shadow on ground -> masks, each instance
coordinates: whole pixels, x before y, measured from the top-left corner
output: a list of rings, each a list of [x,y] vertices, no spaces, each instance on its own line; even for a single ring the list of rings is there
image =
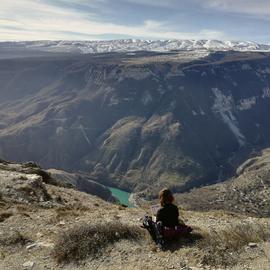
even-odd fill
[[[183,236],[177,239],[169,241],[165,244],[165,250],[167,250],[173,252],[178,250],[184,247],[192,247],[196,245],[199,241],[203,239],[203,235],[198,232],[193,232],[188,235],[184,236]]]

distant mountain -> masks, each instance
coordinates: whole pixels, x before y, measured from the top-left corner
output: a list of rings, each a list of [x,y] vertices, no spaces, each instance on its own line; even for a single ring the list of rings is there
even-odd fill
[[[150,187],[154,194],[162,186],[170,186],[176,191],[185,191],[202,185],[224,180],[233,174],[237,164],[255,148],[259,149],[270,145],[270,127],[269,123],[270,105],[270,54],[266,52],[220,52],[179,51],[175,52],[149,52],[90,54],[58,54],[0,60],[0,156],[6,159],[18,161],[33,160],[45,167],[77,171],[91,172],[91,179],[106,185],[114,185],[128,190],[139,191]],[[18,53],[17,49],[10,47],[10,54]]]
[[[80,53],[84,54],[91,53],[126,52],[141,51],[150,51],[165,52],[175,50],[191,50],[224,51],[232,50],[235,51],[270,51],[270,45],[259,44],[255,42],[241,41],[231,41],[209,40],[151,40],[129,39],[124,40],[115,40],[93,41],[36,41],[14,42],[4,42],[0,43],[0,51],[13,49],[24,51],[25,53],[30,51],[35,52],[54,52],[63,53],[67,52],[72,53]]]

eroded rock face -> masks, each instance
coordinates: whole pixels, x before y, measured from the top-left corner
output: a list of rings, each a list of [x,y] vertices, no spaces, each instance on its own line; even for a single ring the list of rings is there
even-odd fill
[[[45,202],[50,200],[51,198],[46,189],[45,185],[44,185],[42,176],[35,174],[20,172],[23,171],[22,165],[18,164],[11,164],[5,163],[7,164],[0,163],[0,192],[2,199],[9,202],[28,203],[40,203]]]
[[[191,57],[191,52],[159,53],[140,52],[130,56],[126,54],[109,54],[105,55],[20,59],[0,60],[0,80],[2,84],[0,102],[1,109],[0,138],[0,155],[7,159],[20,161],[33,160],[48,168],[54,167],[70,170],[80,170],[91,172],[93,179],[106,185],[111,181],[122,188],[140,191],[148,187],[157,189],[161,186],[170,186],[179,191],[184,191],[196,186],[227,178],[234,169],[233,160],[250,151],[254,147],[260,148],[269,144],[270,128],[268,119],[270,104],[269,91],[270,71],[270,59],[268,53],[247,53],[225,52],[212,54],[205,58]]]
[[[108,201],[115,202],[115,199],[108,188],[90,179],[89,175],[81,173],[82,174],[69,173],[64,171],[51,169],[46,171],[33,162],[29,162],[21,164],[17,163],[12,163],[1,160],[0,163],[0,198],[7,202],[22,203],[28,203],[50,205],[54,202],[57,202],[57,198],[52,198],[47,191],[46,184],[75,189],[97,196]]]
[[[89,176],[89,175],[81,173],[71,173],[60,170],[52,169],[48,169],[50,170],[47,170],[53,178],[58,180],[59,182],[68,183],[72,185],[77,189],[81,191],[83,191],[92,195],[95,195],[107,201],[114,202],[115,200],[110,191],[107,187],[92,180]]]

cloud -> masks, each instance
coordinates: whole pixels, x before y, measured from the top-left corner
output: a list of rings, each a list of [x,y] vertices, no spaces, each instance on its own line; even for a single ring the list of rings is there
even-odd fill
[[[182,1],[176,0],[154,0],[156,1],[150,0],[123,0],[122,3],[129,3],[142,5],[146,6],[170,8],[178,11],[187,9],[191,8],[194,10],[199,10],[203,7],[219,11],[227,12],[231,12],[243,14],[262,15],[270,15],[270,0],[180,0]]]
[[[156,1],[150,0],[126,0],[123,2],[129,3],[143,5],[147,6],[160,7],[165,7],[169,8],[178,7],[179,5],[179,1],[175,0],[165,0],[167,1],[161,0],[154,0]]]
[[[96,39],[102,36],[109,35],[144,38],[151,39],[224,39],[225,35],[223,32],[210,29],[204,29],[194,32],[188,32],[176,31],[166,22],[151,20],[146,20],[133,26],[99,21],[97,15],[87,11],[81,12],[68,8],[64,8],[53,6],[47,2],[30,0],[1,0],[0,21],[0,40],[12,40],[61,39]],[[107,0],[99,0],[99,2],[103,2]],[[81,0],[80,3],[86,2]]]
[[[204,7],[212,9],[219,10],[227,12],[231,12],[243,14],[258,15],[270,15],[270,1],[268,0],[255,0],[257,1],[251,0],[210,0],[200,1],[202,0],[198,1],[201,2]]]

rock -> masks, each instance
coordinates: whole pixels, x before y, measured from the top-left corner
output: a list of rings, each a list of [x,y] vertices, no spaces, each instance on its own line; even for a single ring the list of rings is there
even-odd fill
[[[65,225],[65,222],[64,221],[60,221],[59,224],[60,225]]]
[[[27,246],[26,247],[27,250],[33,249],[33,248],[37,246],[37,245],[38,244],[35,243],[31,244]]]
[[[36,234],[36,235],[38,238],[43,237],[43,234],[39,232],[39,233]]]
[[[258,247],[258,244],[256,243],[251,242],[247,245],[251,248],[255,248]]]
[[[36,263],[32,261],[28,261],[26,262],[22,265],[24,268],[25,269],[33,269],[33,268],[35,264]]]
[[[54,244],[49,242],[37,242],[37,246],[41,247],[45,247],[52,248],[54,247]]]
[[[0,189],[2,194],[2,198],[6,201],[19,202],[27,203],[38,202],[41,200],[45,201],[50,200],[50,197],[43,182],[43,178],[40,175],[31,173],[26,173],[21,170],[23,170],[22,165],[18,164],[12,164],[9,166],[2,166],[0,172],[0,179],[1,177],[0,185]]]

